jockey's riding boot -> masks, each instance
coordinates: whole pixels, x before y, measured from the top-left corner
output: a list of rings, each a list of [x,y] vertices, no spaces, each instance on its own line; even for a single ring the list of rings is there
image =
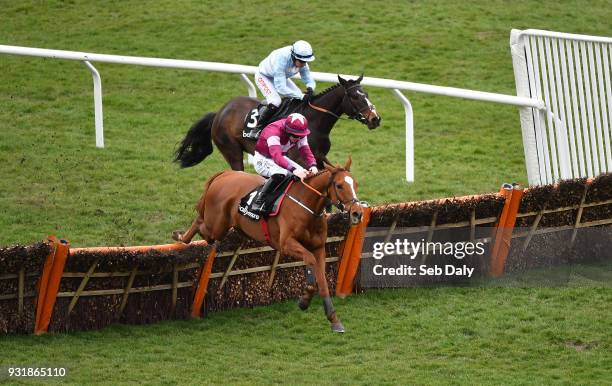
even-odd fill
[[[268,178],[260,191],[252,205],[251,208],[254,211],[260,211],[264,209],[264,205],[267,194],[271,192],[276,187],[279,182],[284,176],[281,174],[275,174]]]
[[[272,178],[268,178],[259,192],[259,193],[253,202],[253,204],[251,207],[252,211],[258,212],[262,210],[265,202],[266,202],[266,193],[268,193],[274,181],[274,179]]]
[[[259,131],[263,129],[267,124],[270,119],[275,114],[278,109],[278,107],[273,104],[268,104],[268,105],[264,107],[260,115],[255,131]]]

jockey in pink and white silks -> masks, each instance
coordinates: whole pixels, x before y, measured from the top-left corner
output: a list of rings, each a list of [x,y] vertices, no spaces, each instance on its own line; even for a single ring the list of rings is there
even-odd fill
[[[288,151],[296,145],[304,162],[309,167],[309,171],[317,173],[316,161],[308,144],[307,136],[310,132],[308,128],[308,121],[304,116],[298,113],[294,113],[285,118],[274,122],[266,126],[260,135],[255,148],[254,158],[256,171],[261,175],[265,177],[269,177],[275,174],[281,174],[286,175],[290,172],[303,179],[306,175],[307,171],[294,161],[287,157]]]
[[[293,45],[280,48],[273,51],[259,64],[257,72],[255,74],[255,81],[259,89],[266,99],[267,106],[262,113],[259,121],[264,122],[272,116],[281,102],[281,97],[290,97],[300,99],[309,99],[312,95],[316,86],[315,81],[311,78],[308,62],[314,61],[315,59],[311,45],[306,41],[298,40]],[[301,79],[308,89],[305,95],[301,91],[290,78],[299,72]]]
[[[305,178],[309,172],[317,174],[316,160],[308,144],[308,121],[304,116],[298,113],[293,113],[286,118],[273,122],[265,127],[258,138],[254,154],[254,163],[256,172],[264,177],[269,178],[253,204],[253,209],[260,210],[267,192],[281,179],[288,174],[292,173],[301,179]],[[298,148],[301,158],[308,167],[308,171],[287,156],[287,152],[295,146]]]

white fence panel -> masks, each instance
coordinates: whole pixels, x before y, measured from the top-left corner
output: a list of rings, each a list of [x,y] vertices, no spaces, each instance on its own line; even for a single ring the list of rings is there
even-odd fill
[[[583,177],[593,177],[612,170],[612,97],[610,77],[612,58],[612,38],[570,34],[538,30],[512,30],[510,42],[518,96],[542,99],[547,107],[543,113],[530,108],[522,108],[520,112],[529,184],[536,185],[551,183],[564,179]]]

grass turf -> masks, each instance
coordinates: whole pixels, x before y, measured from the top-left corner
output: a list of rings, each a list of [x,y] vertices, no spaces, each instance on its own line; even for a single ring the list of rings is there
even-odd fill
[[[9,337],[0,339],[0,364],[68,366],[68,382],[225,383],[504,383],[610,383],[610,288],[571,288],[448,288],[375,291],[335,303],[349,333],[343,336],[330,334],[317,301],[310,312],[299,313],[293,303],[215,314],[203,320],[135,327],[117,326],[102,331],[38,337]],[[304,38],[315,47],[314,71],[358,74],[510,94],[515,91],[508,41],[510,28],[533,28],[612,36],[610,1],[561,1],[544,3],[532,1],[440,1],[432,2],[312,1],[307,3],[163,1],[0,1],[0,43],[5,44],[116,54],[215,61],[256,65],[270,50]],[[167,241],[172,230],[188,225],[205,179],[226,166],[218,152],[194,169],[180,170],[170,162],[175,144],[204,112],[218,109],[229,98],[246,92],[238,76],[96,63],[103,79],[106,149],[95,149],[91,76],[82,63],[0,55],[0,245],[29,244],[53,233],[71,240],[73,246],[154,244]],[[355,176],[360,184],[360,198],[376,204],[493,191],[503,182],[526,182],[518,112],[512,107],[407,92],[415,112],[416,183],[403,183],[404,115],[400,104],[388,90],[367,89],[383,118],[383,126],[372,132],[354,122],[339,122],[333,131],[331,159],[341,163],[352,153]]]
[[[53,233],[71,240],[73,246],[153,244],[168,241],[171,231],[191,223],[194,207],[207,177],[227,166],[217,150],[199,166],[182,171],[171,161],[174,148],[189,126],[205,112],[218,109],[230,97],[247,92],[237,75],[97,63],[103,82],[106,149],[95,149],[91,75],[80,62],[0,55],[0,191],[2,206],[0,245],[31,243]],[[612,36],[609,2],[590,2],[588,7],[569,1],[551,3],[521,2],[357,2],[286,4],[235,2],[231,4],[182,0],[149,2],[29,1],[2,1],[1,42],[7,44],[116,54],[257,64],[269,51],[303,37],[314,45],[317,58],[312,70],[335,73],[349,73],[459,87],[510,94],[516,93],[508,44],[510,28],[537,28]],[[388,89],[368,89],[384,120],[381,127],[371,132],[355,121],[340,121],[332,133],[331,159],[341,164],[352,153],[356,180],[360,182],[360,198],[375,203],[394,202],[495,191],[502,182],[526,182],[518,112],[515,107],[407,92],[415,111],[415,184],[404,183],[404,109]],[[329,85],[319,84],[318,91]]]
[[[609,331],[611,292],[603,288],[446,288],[376,290],[334,302],[348,331],[345,335],[332,334],[323,316],[321,302],[317,297],[308,312],[301,312],[293,302],[213,314],[202,320],[168,322],[146,326],[114,326],[101,331],[41,336],[12,336],[0,340],[3,355],[0,365],[23,364],[50,367],[66,367],[69,375],[61,381],[76,384],[90,383],[223,384],[285,383],[294,384],[520,384],[560,383],[603,384],[610,381],[612,342]]]

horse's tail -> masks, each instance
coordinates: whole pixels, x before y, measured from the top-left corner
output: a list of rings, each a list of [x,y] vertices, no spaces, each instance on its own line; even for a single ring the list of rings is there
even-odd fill
[[[216,114],[215,112],[210,112],[205,115],[191,127],[175,152],[175,162],[179,162],[181,167],[184,168],[193,166],[199,163],[213,152],[212,137],[211,130],[213,121]]]
[[[215,179],[222,174],[226,172],[227,171],[222,171],[215,174],[209,178],[205,184],[204,189],[204,191],[196,207],[197,212],[201,214],[205,213],[204,212],[205,206],[205,198],[210,186],[214,179]]]

